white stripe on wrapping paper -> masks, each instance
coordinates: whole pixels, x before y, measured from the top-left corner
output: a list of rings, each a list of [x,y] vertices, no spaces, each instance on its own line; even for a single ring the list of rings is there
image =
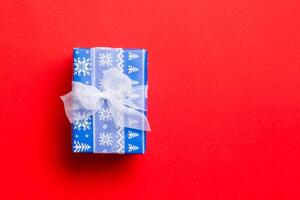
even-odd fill
[[[119,137],[117,141],[117,143],[119,146],[119,148],[117,150],[118,153],[123,154],[125,153],[125,129],[121,127],[117,127],[117,133]],[[124,59],[123,50],[122,48],[118,48],[119,52],[117,55],[118,60],[119,58],[117,65],[118,69],[122,72],[124,71],[123,68],[124,66],[123,61],[124,63],[123,57]]]
[[[93,48],[90,48],[90,52],[92,68],[91,83],[92,86],[96,86],[96,58],[96,49],[110,49],[112,48],[97,47]],[[125,132],[124,128],[117,127],[117,133],[119,137],[117,141],[118,146],[119,145],[117,149],[117,153],[124,154],[125,152]],[[121,48],[113,48],[115,50],[119,50],[119,53],[118,51],[117,55],[118,60],[117,67],[122,73],[124,70],[124,53],[123,55],[124,50]],[[95,153],[96,149],[96,140],[97,142],[96,133],[95,135],[96,131],[96,118],[94,115],[92,120],[93,126],[93,153]],[[143,81],[144,83],[144,73],[142,76]],[[145,102],[143,100],[143,106]],[[143,54],[143,58],[144,60],[144,56]],[[144,150],[144,146],[143,144],[143,148]],[[143,136],[141,137],[144,137],[144,133]]]
[[[123,53],[123,49],[121,48],[117,49],[120,51],[117,55],[118,60],[119,58],[119,64],[118,62],[117,66],[120,70],[122,72],[125,70],[123,69],[124,67],[123,61],[124,63],[123,56],[124,58]]]
[[[145,51],[143,48],[142,55],[142,64],[143,62],[142,67],[143,67],[142,80],[142,85],[144,85],[145,71],[146,69],[145,68],[146,66],[144,58],[145,60]],[[145,150],[145,141],[144,143],[145,139],[145,135],[144,131],[143,131],[142,130],[142,151],[144,154]],[[145,108],[145,98],[142,103],[143,103],[143,108]],[[144,130],[144,123],[143,121],[142,126],[143,124],[143,129]],[[144,91],[143,91],[144,93],[146,92]]]
[[[91,47],[90,52],[92,67],[92,71],[91,82],[92,86],[95,86],[95,81],[96,83],[95,78],[96,80],[95,75],[95,61],[94,63],[95,57],[95,50],[96,49],[92,48]],[[96,146],[96,141],[95,126],[95,118],[97,117],[93,116],[92,118],[93,120],[93,153],[95,152]]]
[[[125,142],[124,139],[125,141],[124,132],[125,130],[122,128],[118,128],[117,133],[119,137],[117,141],[118,146],[119,144],[119,149],[118,147],[117,152],[122,154],[123,153],[125,152],[124,145],[123,143]]]

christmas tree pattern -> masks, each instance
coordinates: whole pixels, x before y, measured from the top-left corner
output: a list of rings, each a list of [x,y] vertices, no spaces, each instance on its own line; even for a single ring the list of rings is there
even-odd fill
[[[129,144],[128,147],[128,151],[130,152],[135,151],[139,149],[139,147],[135,145]]]
[[[138,121],[135,119],[129,118],[128,120],[128,124],[131,126],[138,124]]]
[[[139,68],[135,67],[136,66],[129,65],[128,68],[128,72],[129,74],[139,71]]]
[[[140,57],[136,54],[132,52],[129,52],[128,55],[128,60],[138,59],[136,58]]]
[[[88,151],[91,147],[91,146],[85,143],[81,143],[78,141],[74,141],[74,147],[73,145],[74,151],[75,152],[81,152]]]
[[[139,84],[139,82],[135,80],[132,80],[132,85],[135,86]]]
[[[131,139],[139,136],[139,134],[135,132],[132,131],[128,131],[128,139]]]

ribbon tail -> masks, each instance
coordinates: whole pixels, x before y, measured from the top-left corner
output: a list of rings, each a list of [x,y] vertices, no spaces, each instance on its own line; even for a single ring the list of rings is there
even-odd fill
[[[108,103],[112,117],[117,127],[124,127],[136,129],[144,131],[151,131],[151,129],[148,121],[146,117],[142,111],[139,111],[135,109],[124,105],[116,101],[111,100],[113,101],[108,101]]]
[[[146,85],[138,85],[140,86],[136,86],[132,87],[131,94],[129,96],[128,100],[132,103],[137,107],[136,109],[147,111],[147,106],[145,109],[144,105],[147,98],[147,96],[148,86]],[[129,107],[133,107],[134,106],[128,105]],[[125,103],[127,106],[126,102]]]
[[[69,93],[60,97],[64,104],[65,112],[68,119],[72,124],[73,119],[72,114],[73,107],[73,103],[72,92],[69,92]]]
[[[89,117],[93,115],[96,111],[88,109],[85,108],[81,103],[76,96],[73,91],[65,95],[60,97],[62,100],[64,104],[65,112],[67,117],[70,122],[71,123],[72,123],[88,119]]]
[[[122,102],[122,104],[128,107],[138,110],[142,111],[146,111],[147,110],[135,104],[131,101],[127,99],[124,99]]]
[[[102,105],[104,101],[100,101],[100,97],[98,95],[99,91],[95,87],[82,84],[83,83],[73,82],[73,84],[72,91],[67,94],[63,96],[61,96],[62,102],[63,100],[66,115],[70,122],[73,123],[79,121],[88,119],[91,116],[96,112],[97,112]]]

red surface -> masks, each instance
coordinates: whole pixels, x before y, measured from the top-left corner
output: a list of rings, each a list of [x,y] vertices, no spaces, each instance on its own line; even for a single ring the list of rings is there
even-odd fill
[[[0,2],[0,41],[1,52],[0,65],[1,69],[0,78],[1,163],[0,167],[1,187],[1,199],[202,199],[254,200],[261,199],[300,199],[300,61],[300,5],[298,0],[283,1],[279,0],[223,0],[115,1],[104,0],[82,1],[77,0],[67,1],[16,1]],[[149,118],[153,131],[148,135],[147,154],[142,156],[75,155],[71,154],[70,126],[65,116],[59,96],[70,91],[72,71],[72,48],[78,46],[85,47],[102,46],[125,47],[141,47],[149,49]]]

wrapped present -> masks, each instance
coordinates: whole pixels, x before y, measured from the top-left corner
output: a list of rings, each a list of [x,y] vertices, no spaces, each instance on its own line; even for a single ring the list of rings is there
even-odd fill
[[[96,48],[74,48],[74,64],[72,88],[71,92],[61,97],[65,105],[65,110],[68,118],[72,124],[72,136],[73,152],[86,153],[106,153],[129,154],[144,154],[146,145],[146,131],[151,131],[146,117],[147,107],[147,51],[144,49],[133,49],[111,48],[98,47]]]

